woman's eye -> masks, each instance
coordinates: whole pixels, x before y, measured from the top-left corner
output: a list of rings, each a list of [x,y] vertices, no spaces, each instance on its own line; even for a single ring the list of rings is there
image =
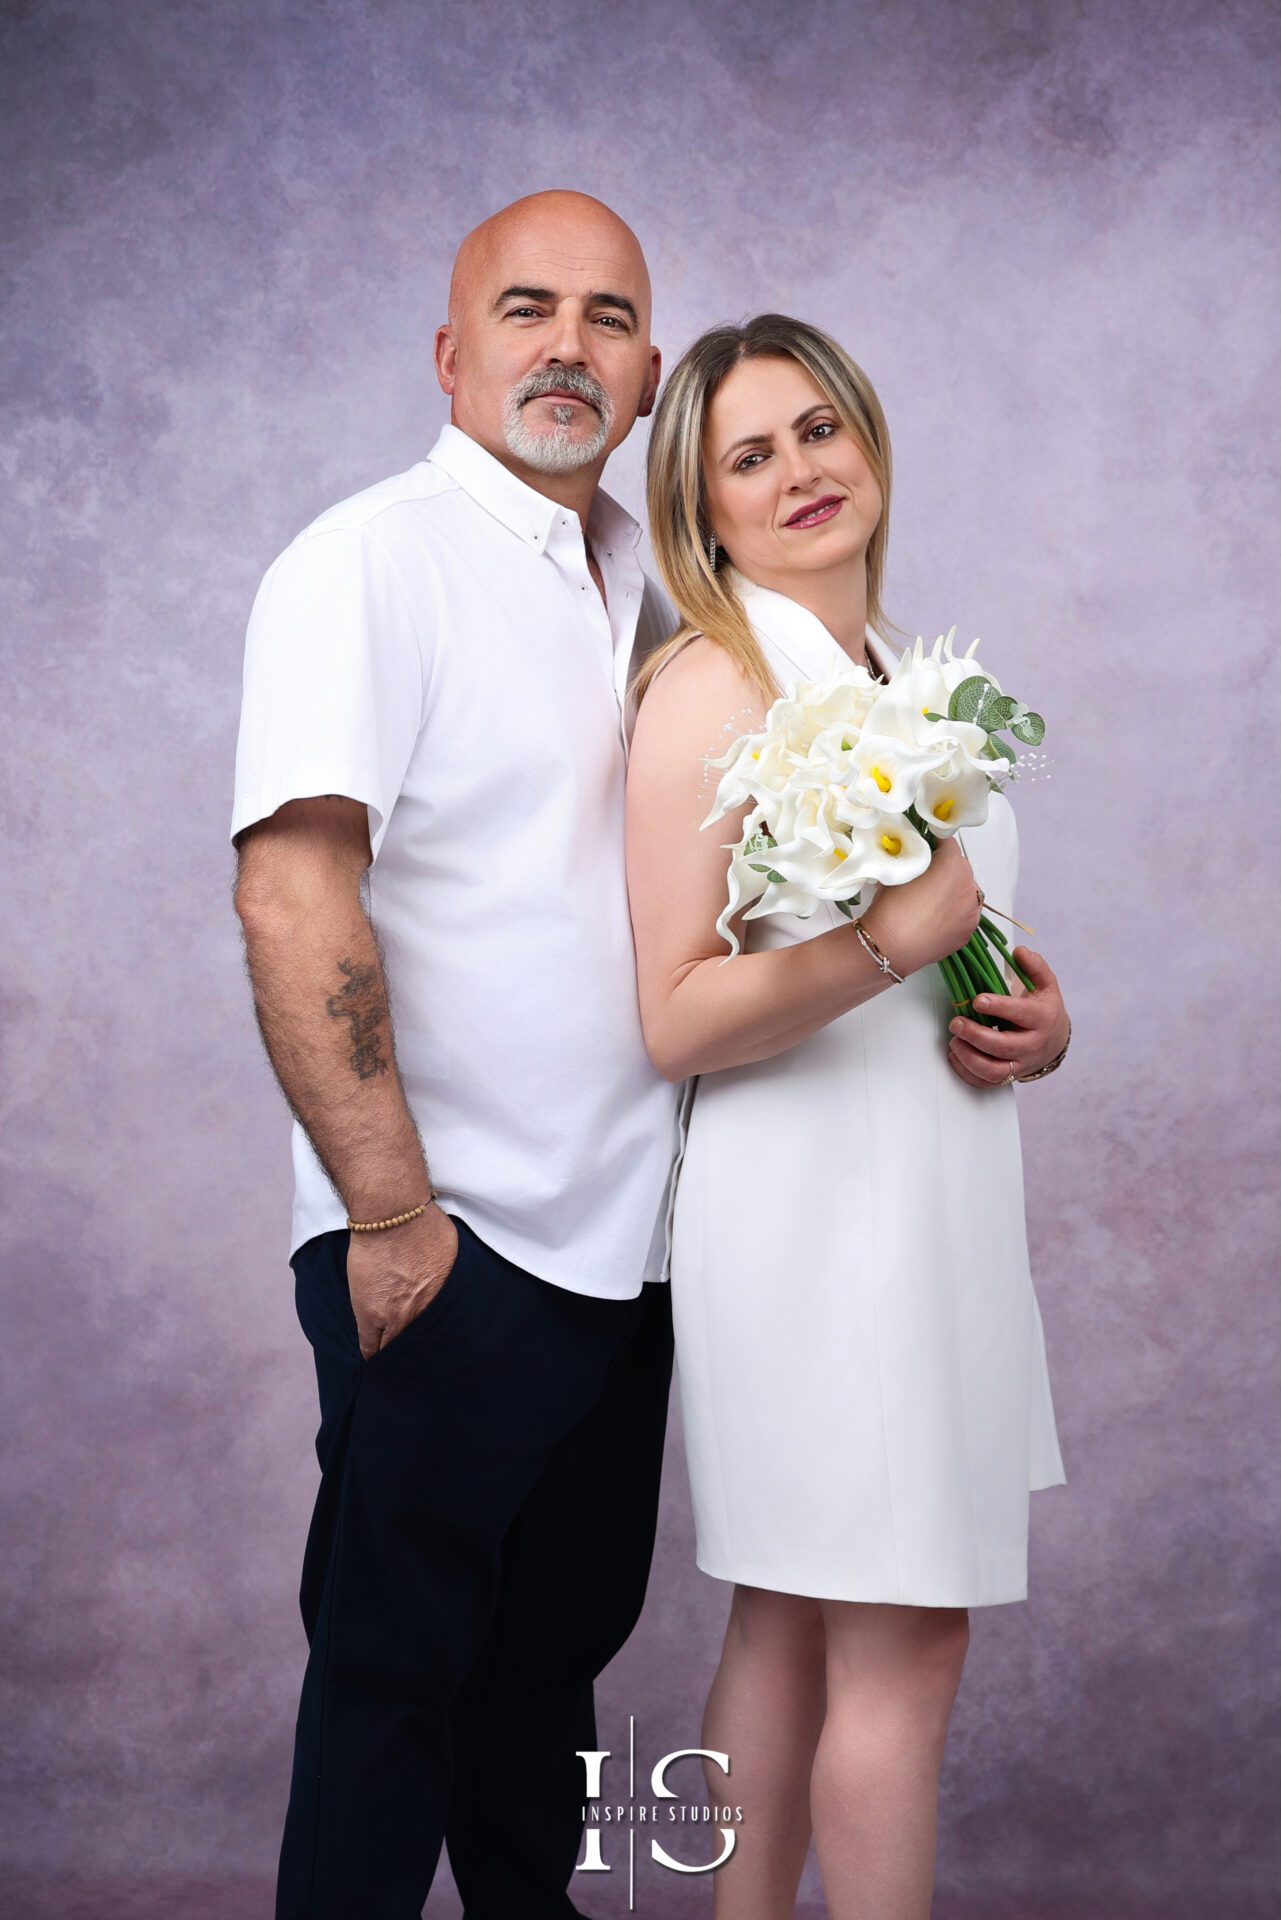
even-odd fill
[[[764,454],[754,453],[745,456],[736,464],[735,472],[744,472],[752,470],[755,464],[764,458]]]
[[[831,422],[820,422],[815,423],[810,431],[810,435],[820,435],[825,438],[831,436],[835,430],[835,424]]]

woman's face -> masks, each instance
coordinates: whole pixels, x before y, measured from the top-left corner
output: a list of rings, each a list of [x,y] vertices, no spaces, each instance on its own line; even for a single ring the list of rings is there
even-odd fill
[[[723,380],[708,408],[703,441],[703,475],[713,532],[739,570],[758,585],[771,586],[797,571],[815,572],[863,562],[867,545],[882,513],[882,495],[860,445],[808,371],[790,357],[742,360]]]

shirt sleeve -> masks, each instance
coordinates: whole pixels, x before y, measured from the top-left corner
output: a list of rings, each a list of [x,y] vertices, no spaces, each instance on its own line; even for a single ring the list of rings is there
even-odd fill
[[[288,800],[333,793],[363,802],[368,807],[371,847],[375,858],[406,773],[421,725],[424,678],[422,647],[405,587],[393,562],[366,528],[341,528],[304,535],[282,554],[266,575],[254,603],[247,634],[231,835],[271,815]]]

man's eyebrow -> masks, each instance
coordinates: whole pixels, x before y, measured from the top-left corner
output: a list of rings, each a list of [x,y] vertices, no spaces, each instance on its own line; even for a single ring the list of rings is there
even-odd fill
[[[516,285],[505,288],[496,298],[493,304],[495,308],[514,298],[539,301],[546,303],[554,303],[555,295],[551,289]]]
[[[513,298],[554,305],[558,297],[552,289],[538,287],[514,285],[505,288],[493,302],[495,310]],[[606,291],[590,293],[586,304],[597,307],[604,306],[615,308],[627,315],[635,325],[638,321],[637,309],[630,299],[620,294]]]
[[[725,459],[741,448],[771,442],[773,437],[770,432],[759,432],[741,438],[730,445],[721,457]],[[825,400],[814,404],[801,412],[791,423],[791,431],[798,431],[811,416],[826,409],[834,408],[832,402]]]
[[[614,307],[626,314],[635,324],[638,319],[637,310],[632,301],[625,296],[617,293],[602,291],[589,295],[589,305]]]

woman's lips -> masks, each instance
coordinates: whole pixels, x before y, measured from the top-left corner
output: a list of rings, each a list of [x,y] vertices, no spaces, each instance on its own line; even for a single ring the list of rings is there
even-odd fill
[[[786,527],[809,526],[819,524],[833,517],[843,504],[843,499],[838,496],[825,496],[818,501],[799,510],[784,523]]]

